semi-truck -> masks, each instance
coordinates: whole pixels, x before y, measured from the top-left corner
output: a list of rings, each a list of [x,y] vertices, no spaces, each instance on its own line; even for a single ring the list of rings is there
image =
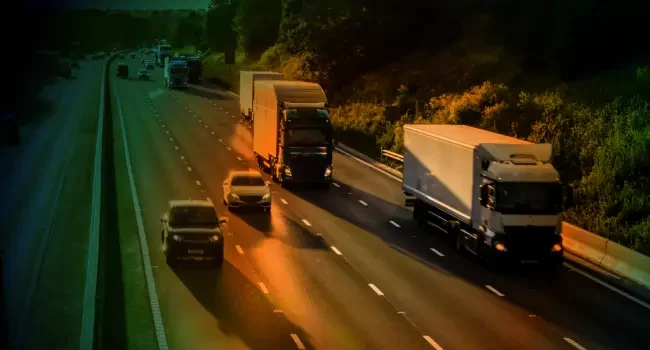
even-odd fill
[[[264,71],[240,71],[240,108],[242,116],[246,119],[253,119],[253,113],[254,87],[255,81],[268,80],[284,80],[284,76],[283,73]]]
[[[552,144],[536,144],[484,130],[462,125],[405,124],[404,137],[403,191],[405,195],[405,206],[413,206],[413,217],[421,228],[432,226],[450,237],[457,252],[467,251],[493,262],[536,262],[552,267],[559,265],[563,260],[563,249],[561,231],[562,211],[572,205],[572,190],[561,183],[559,174],[550,162],[552,155]]]
[[[163,67],[165,63],[165,59],[171,56],[172,52],[172,50],[171,45],[167,44],[166,41],[161,41],[156,47],[154,51],[155,60],[159,66]]]
[[[255,97],[253,105],[253,150],[259,167],[272,175],[273,180],[285,186],[289,184],[308,184],[328,188],[332,181],[332,172],[333,130],[330,121],[326,96],[320,85],[301,81],[283,81],[261,80],[254,84]]]
[[[164,82],[166,87],[171,88],[186,88],[188,80],[188,68],[186,63],[184,60],[176,59],[170,59],[170,57],[166,57],[164,67]]]

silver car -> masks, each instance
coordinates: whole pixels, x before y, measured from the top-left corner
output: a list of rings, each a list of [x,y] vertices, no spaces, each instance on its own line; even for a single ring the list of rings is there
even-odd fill
[[[259,208],[268,213],[271,209],[271,198],[270,183],[264,180],[264,179],[259,171],[253,170],[246,170],[244,171],[232,171],[223,183],[223,201],[229,210],[236,208]]]

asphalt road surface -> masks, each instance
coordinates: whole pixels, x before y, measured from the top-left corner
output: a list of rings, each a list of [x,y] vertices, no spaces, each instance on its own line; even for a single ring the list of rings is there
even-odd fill
[[[125,136],[135,186],[131,189],[126,176],[116,178],[120,193],[117,217],[119,221],[133,222],[134,211],[141,213],[167,339],[171,349],[199,348],[310,349],[576,349],[650,349],[649,310],[566,268],[551,276],[529,266],[496,272],[485,268],[469,257],[458,256],[439,234],[417,230],[410,220],[411,212],[402,206],[400,183],[337,151],[334,158],[334,186],[328,191],[288,191],[274,184],[272,214],[228,213],[223,205],[221,184],[230,170],[254,168],[251,127],[239,117],[238,98],[227,92],[197,86],[171,91],[164,88],[161,68],[156,67],[149,82],[135,80],[135,71],[141,67],[139,59],[129,60],[132,73],[129,79],[115,78],[115,64],[112,68],[113,116],[116,120],[116,140]],[[170,199],[211,198],[222,216],[228,216],[224,267],[219,271],[188,263],[173,269],[166,265],[161,248],[160,217]],[[126,169],[126,160],[116,155],[116,168]],[[133,208],[132,193],[138,197],[139,208]]]
[[[31,122],[21,128],[22,143],[18,148],[0,148],[0,160],[3,170],[3,179],[0,185],[0,212],[1,242],[5,260],[5,280],[9,327],[10,348],[35,349],[73,348],[78,344],[85,279],[94,153],[97,131],[101,77],[104,61],[97,61],[82,61],[80,69],[73,69],[72,79],[59,79],[44,88],[40,100],[31,101],[31,110],[39,112]]]

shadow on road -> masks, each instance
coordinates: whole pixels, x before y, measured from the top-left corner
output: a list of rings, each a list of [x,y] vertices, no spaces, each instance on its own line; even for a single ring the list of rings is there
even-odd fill
[[[225,334],[238,337],[249,347],[253,349],[292,349],[296,347],[291,338],[290,333],[298,334],[302,341],[308,349],[312,348],[309,339],[301,328],[289,322],[281,312],[276,311],[275,307],[258,288],[255,282],[250,281],[234,266],[225,260],[220,270],[206,266],[188,266],[191,264],[183,264],[172,270],[179,278],[206,310],[212,314],[218,322],[220,330]]]
[[[177,90],[183,93],[190,94],[196,96],[213,100],[235,100],[238,99],[224,92],[215,91],[207,89],[199,85],[188,85],[187,88]]]

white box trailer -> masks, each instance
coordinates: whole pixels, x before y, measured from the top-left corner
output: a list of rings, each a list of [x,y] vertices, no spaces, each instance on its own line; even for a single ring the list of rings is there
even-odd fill
[[[253,151],[260,167],[268,171],[276,181],[283,183],[309,183],[329,186],[332,180],[332,129],[327,108],[327,98],[320,84],[298,81],[283,81],[263,80],[254,82],[255,96],[253,110]]]
[[[242,116],[248,119],[252,119],[252,115],[254,96],[254,87],[255,81],[268,80],[284,80],[284,76],[283,73],[267,71],[240,71],[240,109]]]
[[[562,189],[558,173],[551,164],[552,148],[551,144],[534,144],[526,141],[463,125],[437,125],[419,124],[404,126],[404,162],[403,189],[407,198],[407,205],[414,205],[414,217],[422,227],[433,226],[453,237],[458,249],[466,249],[477,254],[482,247],[496,248],[498,252],[509,252],[519,257],[524,256],[533,260],[549,259],[555,262],[561,260],[561,235]]]

